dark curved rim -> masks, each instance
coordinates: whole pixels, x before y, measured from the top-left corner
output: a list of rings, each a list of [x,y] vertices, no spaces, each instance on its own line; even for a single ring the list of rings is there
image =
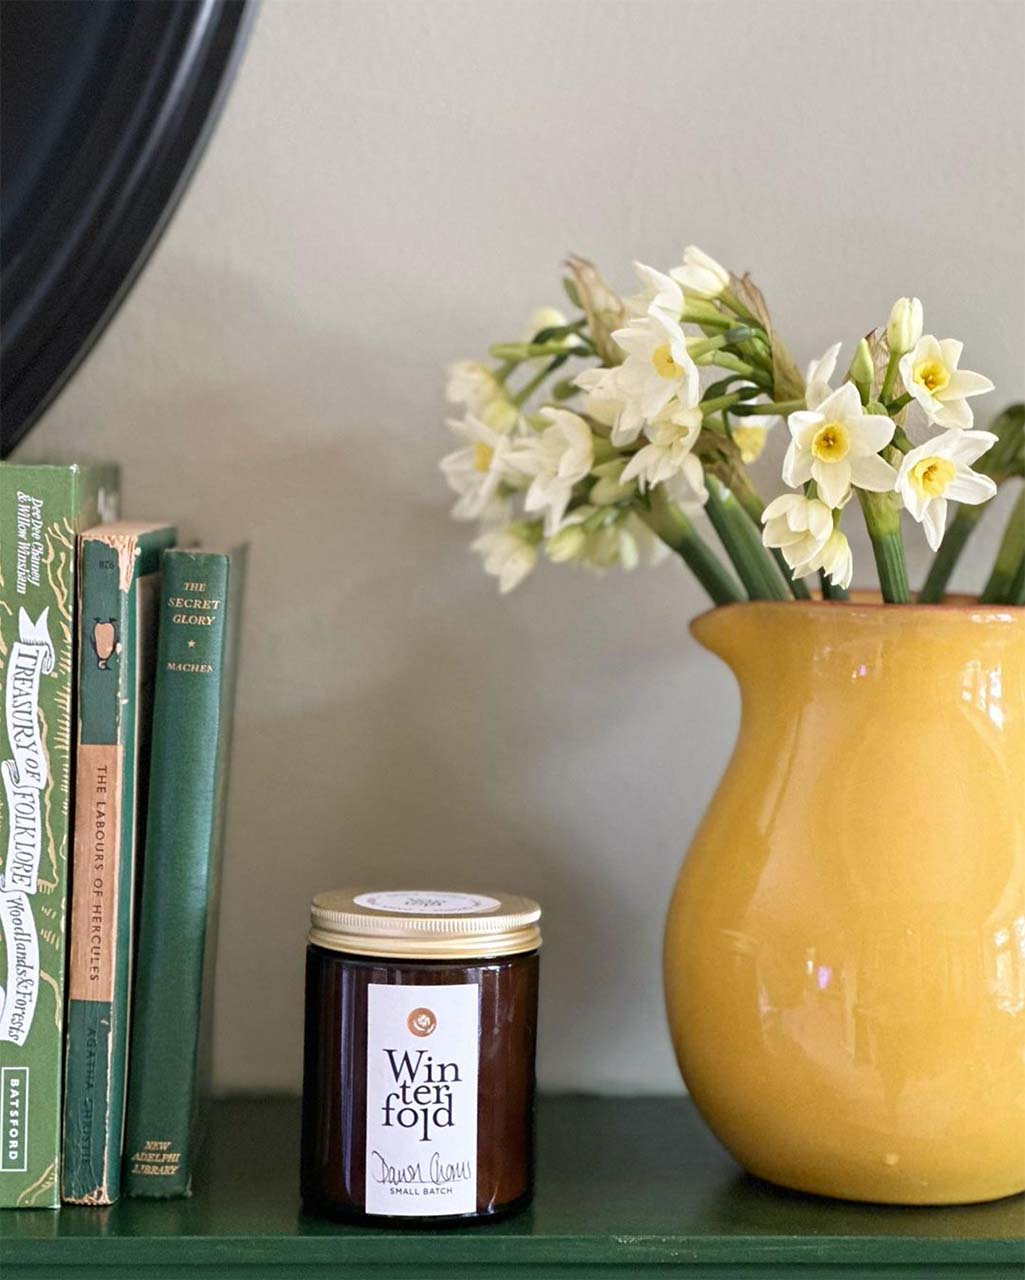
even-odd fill
[[[6,457],[66,384],[118,308],[159,239],[187,185],[223,104],[255,14],[256,0],[180,0],[176,5],[135,4],[123,29],[116,68],[109,74],[87,143],[68,166],[53,197],[12,261],[5,252],[0,281],[3,310],[3,357],[0,369],[0,456]]]

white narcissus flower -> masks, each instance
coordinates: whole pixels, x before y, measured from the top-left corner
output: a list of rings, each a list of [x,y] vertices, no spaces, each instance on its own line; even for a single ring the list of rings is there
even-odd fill
[[[901,297],[893,305],[887,327],[887,343],[891,354],[899,356],[913,348],[921,338],[923,326],[923,310],[921,301],[917,298]]]
[[[630,431],[623,428],[622,423],[625,395],[620,384],[621,366],[607,367],[594,367],[583,370],[573,382],[585,392],[584,411],[597,422],[610,428],[610,437],[613,444],[620,446],[632,443],[639,433],[642,425],[640,421]]]
[[[514,444],[508,434],[496,431],[471,415],[462,421],[450,420],[449,425],[453,431],[467,441],[466,446],[449,454],[441,460],[440,467],[450,486],[460,496],[450,512],[456,519],[471,520],[481,518],[498,500],[498,491],[502,481],[511,475],[510,458]]]
[[[525,511],[544,513],[546,536],[551,536],[559,527],[571,498],[573,486],[589,473],[593,464],[593,438],[588,423],[576,414],[563,409],[543,408],[540,415],[551,424],[534,437],[523,441],[509,456],[509,463],[531,479],[524,501]]]
[[[641,564],[654,566],[662,562],[671,554],[668,546],[634,513],[628,512],[617,526],[620,542],[619,563],[622,568],[630,570]]]
[[[504,398],[504,390],[490,369],[481,362],[474,360],[460,360],[448,365],[445,394],[447,402],[465,405],[470,412],[479,416],[496,399]]]
[[[484,571],[499,578],[499,591],[504,594],[515,588],[533,569],[536,563],[538,534],[531,526],[523,522],[514,522],[501,527],[485,531],[471,545],[472,549],[482,556]]]
[[[905,388],[921,406],[931,421],[944,428],[970,429],[974,421],[972,410],[966,399],[990,391],[995,386],[991,380],[978,373],[957,368],[964,344],[954,339],[937,340],[933,335],[925,335],[900,359],[899,368]]]
[[[929,546],[935,551],[942,541],[945,529],[948,500],[974,505],[987,501],[996,493],[997,487],[991,478],[973,471],[970,466],[998,440],[993,433],[952,428],[908,452],[903,459],[895,485],[912,517],[923,524]]]
[[[806,389],[805,402],[808,409],[813,410],[832,393],[830,382],[835,370],[842,344],[838,342],[829,347],[822,356],[808,364],[806,372]]]
[[[653,487],[680,473],[684,473],[689,487],[697,493],[703,492],[705,487],[701,462],[691,454],[702,428],[702,415],[699,407],[688,408],[672,401],[643,431],[650,442],[631,457],[620,478],[624,484],[636,479],[641,490]]]
[[[703,469],[697,457],[691,457],[686,466],[664,483],[663,488],[668,497],[688,515],[692,515],[699,511],[708,501],[708,493],[705,482]],[[690,466],[691,461],[697,466]]]
[[[839,527],[834,529],[821,550],[801,567],[801,577],[821,569],[835,586],[845,589],[849,587],[853,576],[853,558],[848,540]]]
[[[766,547],[780,549],[789,566],[796,576],[805,576],[796,572],[821,552],[833,532],[833,512],[823,501],[797,493],[787,493],[779,496],[767,505],[762,516],[764,527],[761,540]]]
[[[667,313],[675,321],[679,321],[684,307],[684,296],[679,284],[670,276],[639,262],[635,262],[634,266],[642,286],[642,292],[627,300],[627,309],[632,316],[641,316],[655,310]]]
[[[700,395],[698,369],[687,350],[685,334],[679,324],[664,312],[653,311],[646,316],[613,333],[612,337],[627,354],[616,382],[624,397],[624,407],[618,423],[622,433],[635,435],[642,425],[653,420],[672,399],[677,398],[688,407],[697,404]]]
[[[686,293],[701,298],[711,299],[718,298],[730,284],[730,274],[721,264],[694,245],[689,245],[684,249],[682,266],[673,269],[670,274]]]
[[[784,460],[783,480],[794,489],[813,479],[816,483],[819,497],[830,507],[839,507],[846,501],[852,484],[866,490],[880,492],[892,490],[897,474],[894,468],[879,456],[879,451],[891,442],[896,425],[887,417],[865,413],[857,390],[852,383],[846,383],[821,401],[814,411],[804,410],[793,413],[787,419],[792,438]]]

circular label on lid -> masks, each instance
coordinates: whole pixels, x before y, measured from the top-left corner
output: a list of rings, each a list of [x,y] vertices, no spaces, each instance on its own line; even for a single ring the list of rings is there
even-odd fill
[[[379,911],[411,915],[466,915],[484,913],[494,910],[501,905],[499,900],[488,896],[462,893],[419,891],[386,891],[360,894],[353,898],[354,905]]]

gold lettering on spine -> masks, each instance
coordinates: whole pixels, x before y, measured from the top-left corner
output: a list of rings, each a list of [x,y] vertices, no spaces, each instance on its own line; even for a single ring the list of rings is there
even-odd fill
[[[171,1149],[170,1141],[147,1140],[141,1150],[130,1155],[130,1170],[132,1174],[147,1176],[174,1176],[180,1171],[181,1153]]]
[[[220,598],[207,598],[207,583],[191,581],[183,583],[183,590],[189,594],[168,596],[166,602],[168,607],[179,612],[172,613],[170,620],[172,624],[192,627],[209,627],[215,625],[222,602]]]
[[[121,788],[123,748],[112,744],[79,744],[75,817],[75,839],[71,923],[70,999],[111,1002],[114,991],[121,825]]]

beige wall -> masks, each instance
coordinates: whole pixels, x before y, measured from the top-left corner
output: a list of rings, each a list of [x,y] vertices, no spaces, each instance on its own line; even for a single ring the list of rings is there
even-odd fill
[[[601,581],[552,568],[502,602],[467,550],[467,530],[451,524],[436,459],[447,446],[439,372],[446,361],[519,333],[534,306],[560,300],[558,261],[570,248],[597,258],[627,288],[632,257],[668,267],[688,240],[757,275],[801,362],[879,322],[898,293],[920,294],[932,329],[966,340],[966,364],[991,374],[1003,399],[1023,393],[1021,7],[1017,2],[833,3],[811,0],[714,3],[494,0],[266,0],[225,117],[182,207],[122,312],[77,377],[20,451],[23,457],[110,455],[123,459],[129,515],[171,516],[211,541],[250,535],[253,559],[224,893],[216,1064],[221,1088],[292,1088],[299,1082],[303,931],[311,893],[351,882],[502,885],[539,896],[546,908],[542,1074],[549,1087],[673,1089],[677,1081],[663,1026],[658,968],[660,920],[679,858],[725,762],[736,725],[736,698],[728,675],[687,637],[702,597],[678,566]],[[992,521],[965,570],[977,582],[996,533]]]

